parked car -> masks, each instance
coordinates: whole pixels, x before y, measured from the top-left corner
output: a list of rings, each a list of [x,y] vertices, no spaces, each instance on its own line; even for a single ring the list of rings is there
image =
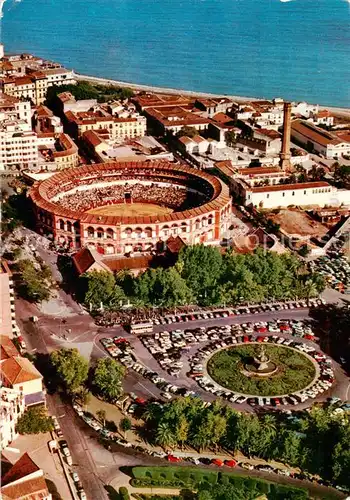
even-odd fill
[[[224,463],[226,466],[231,467],[231,468],[236,467],[237,463],[237,461],[233,459],[229,459],[231,460],[225,460]]]
[[[175,455],[168,455],[167,458],[168,461],[174,463],[180,462],[182,459],[182,458],[174,456]]]
[[[212,464],[220,467],[224,465],[224,462],[220,459],[212,459],[211,462]]]

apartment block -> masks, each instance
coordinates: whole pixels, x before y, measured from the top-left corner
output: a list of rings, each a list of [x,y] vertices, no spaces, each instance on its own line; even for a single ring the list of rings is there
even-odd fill
[[[18,437],[18,433],[16,431],[16,427],[18,420],[25,410],[24,396],[22,392],[14,389],[4,387],[0,387],[0,449],[2,450]]]
[[[12,274],[6,261],[1,259],[0,266],[0,316],[1,334],[12,338],[18,331],[15,315],[15,309],[13,285]]]

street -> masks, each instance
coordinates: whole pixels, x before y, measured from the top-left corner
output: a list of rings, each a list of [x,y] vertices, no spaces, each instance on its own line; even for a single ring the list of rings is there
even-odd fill
[[[16,301],[16,315],[19,326],[27,343],[29,351],[47,354],[55,349],[63,347],[77,347],[82,355],[92,362],[107,355],[100,342],[100,338],[121,335],[129,339],[139,360],[168,380],[176,384],[190,388],[200,395],[204,400],[211,401],[215,399],[214,395],[204,391],[192,380],[182,374],[178,379],[174,379],[161,369],[156,360],[149,353],[138,338],[127,333],[122,327],[102,328],[95,325],[89,315],[72,314],[64,319],[40,312],[36,306],[21,300]],[[78,417],[68,402],[63,401],[59,393],[46,396],[50,412],[58,417],[65,438],[71,451],[74,463],[88,497],[92,500],[100,500],[108,498],[104,485],[110,483],[116,486],[127,485],[128,479],[118,468],[123,465],[158,464],[165,465],[164,461],[140,454],[135,454],[134,450],[126,449],[119,446],[113,447],[112,452],[106,450],[97,440],[97,434]],[[308,309],[297,309],[212,319],[156,326],[154,332],[186,328],[191,329],[219,325],[266,321],[274,319],[308,319]],[[130,370],[124,381],[124,390],[148,398],[160,398],[160,391],[151,381]],[[311,487],[320,493],[325,491],[325,487],[291,479],[256,471],[248,471],[251,475],[262,477],[286,484],[302,483],[299,485]],[[332,389],[332,394],[345,399],[349,390],[348,380],[340,366],[334,363],[337,376],[337,383]],[[246,405],[236,405],[237,409],[251,411],[253,409]],[[34,315],[38,316],[38,322],[34,324],[28,319]]]

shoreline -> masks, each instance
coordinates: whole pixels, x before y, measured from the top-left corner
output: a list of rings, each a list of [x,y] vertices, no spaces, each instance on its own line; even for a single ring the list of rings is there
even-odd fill
[[[239,103],[245,103],[251,101],[256,101],[271,100],[271,99],[260,97],[261,98],[253,97],[240,96],[225,94],[219,94],[207,92],[199,92],[188,90],[154,86],[150,85],[145,85],[121,81],[111,79],[92,76],[75,73],[76,80],[84,80],[93,83],[105,85],[115,85],[121,87],[127,87],[136,91],[144,91],[148,92],[188,96],[195,97],[210,98],[227,97]],[[319,110],[328,110],[339,116],[345,117],[350,119],[350,108],[343,107],[319,105]]]

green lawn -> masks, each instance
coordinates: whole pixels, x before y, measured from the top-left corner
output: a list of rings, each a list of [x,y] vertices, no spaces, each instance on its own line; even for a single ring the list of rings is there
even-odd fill
[[[305,356],[296,350],[281,346],[273,345],[264,345],[265,352],[273,363],[279,367],[279,372],[267,378],[248,377],[241,371],[245,365],[252,364],[252,358],[258,354],[260,347],[257,343],[256,344],[241,345],[222,350],[214,354],[210,359],[207,366],[208,372],[215,381],[224,387],[239,393],[261,396],[270,396],[288,394],[302,389],[312,382],[315,375],[315,365]]]

